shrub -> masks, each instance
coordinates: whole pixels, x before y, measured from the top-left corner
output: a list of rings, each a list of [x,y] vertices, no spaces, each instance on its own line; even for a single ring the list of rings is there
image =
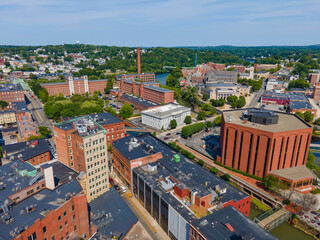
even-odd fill
[[[222,116],[220,116],[222,115],[218,116],[214,119],[213,123],[216,125],[220,125],[222,120]]]
[[[205,112],[202,111],[198,113],[197,119],[199,120],[203,120],[207,117],[206,116]]]
[[[219,170],[215,167],[212,167],[210,170],[210,172],[214,173],[214,174],[218,173]]]
[[[230,181],[231,176],[228,174],[223,174],[225,175],[221,176],[221,178],[227,181]]]
[[[213,127],[213,123],[209,121],[206,123],[206,124],[208,128],[212,128]]]
[[[184,121],[186,124],[190,124],[192,122],[191,117],[192,116],[186,116]]]
[[[204,161],[203,160],[199,160],[197,163],[201,166],[205,165],[204,164]]]
[[[285,199],[284,201],[283,199],[283,204],[288,205],[290,204],[290,200],[289,199]]]
[[[316,189],[311,191],[311,193],[315,194],[319,194],[320,193],[320,189],[318,188]]]

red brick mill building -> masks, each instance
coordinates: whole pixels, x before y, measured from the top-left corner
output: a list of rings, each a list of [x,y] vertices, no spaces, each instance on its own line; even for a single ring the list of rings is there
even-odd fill
[[[222,119],[220,144],[221,148],[221,154],[216,158],[220,163],[229,167],[261,177],[265,177],[270,173],[277,170],[277,175],[279,175],[279,170],[291,168],[306,165],[309,147],[311,140],[313,127],[308,124],[295,115],[287,113],[270,111],[257,109],[244,109],[236,110],[224,111]],[[301,182],[307,184],[305,177],[301,176]]]
[[[83,94],[87,93],[92,94],[96,91],[98,91],[103,92],[106,87],[107,82],[108,80],[107,79],[95,80],[88,80],[87,76],[83,76],[79,78],[77,78],[70,76],[66,82],[48,83],[41,84],[41,87],[45,88],[48,92],[50,96],[57,95],[61,93],[65,96],[70,96],[76,94]]]

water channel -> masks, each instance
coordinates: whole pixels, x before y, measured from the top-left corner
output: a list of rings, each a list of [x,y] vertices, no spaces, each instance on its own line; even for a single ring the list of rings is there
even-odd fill
[[[169,73],[165,73],[163,74],[156,74],[155,76],[155,80],[160,82],[161,84],[166,85],[166,79]]]
[[[280,240],[313,240],[313,238],[311,236],[307,235],[303,232],[298,229],[295,228],[288,223],[286,222],[280,225],[276,228],[271,231],[271,235],[272,234]],[[250,213],[250,219],[253,219],[261,214],[263,213],[255,209],[252,203],[251,202]]]

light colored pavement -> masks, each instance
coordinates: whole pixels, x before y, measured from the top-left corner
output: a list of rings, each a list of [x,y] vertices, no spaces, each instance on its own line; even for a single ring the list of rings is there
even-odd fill
[[[156,221],[139,202],[133,195],[131,191],[127,190],[126,193],[122,194],[122,197],[127,204],[133,212],[137,217],[141,224],[153,240],[168,240],[170,239],[160,226]],[[122,185],[120,180],[114,175],[110,176],[114,179],[115,183],[119,185],[120,186]]]

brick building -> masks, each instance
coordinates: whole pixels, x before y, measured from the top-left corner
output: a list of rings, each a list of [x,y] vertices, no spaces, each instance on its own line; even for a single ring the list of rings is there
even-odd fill
[[[76,94],[83,94],[87,93],[92,94],[96,91],[98,91],[103,92],[106,87],[107,81],[107,79],[97,80],[88,80],[87,76],[83,76],[79,78],[74,77],[70,76],[66,82],[48,83],[41,84],[41,87],[45,88],[48,92],[50,96],[57,95],[61,93],[65,96],[70,96]]]
[[[107,131],[90,116],[84,116],[54,125],[54,133],[56,141],[56,149],[59,161],[73,169],[79,173],[82,173],[80,182],[86,193],[88,202],[94,199],[108,190],[109,186],[108,169],[107,146]]]
[[[237,83],[237,74],[239,74],[235,71],[225,71],[213,70],[209,70],[204,76],[204,82],[207,83],[223,82],[230,83]]]
[[[134,195],[171,239],[192,239],[190,229],[191,225],[196,223],[197,219],[203,220],[215,212],[211,209],[216,209],[217,214],[225,208],[238,209],[232,211],[239,211],[242,216],[249,216],[251,197],[225,182],[225,181],[196,164],[165,143],[148,133],[134,138],[130,136],[113,142],[114,170],[116,174],[132,191]],[[217,239],[228,237],[225,233]],[[259,231],[266,233],[265,231],[259,228]],[[254,228],[258,227],[250,222]],[[265,234],[269,240],[269,234]],[[212,236],[207,239],[213,239]]]
[[[243,110],[232,110],[223,112],[220,143],[221,152],[217,159],[222,164],[260,177],[264,177],[271,171],[299,166],[306,164],[309,147],[312,135],[313,128],[308,124],[295,115],[286,113],[255,109],[245,109]]]
[[[8,103],[8,107],[5,109],[12,109],[13,105],[13,102],[25,102],[25,98],[24,91],[22,87],[19,83],[15,84],[4,84],[0,86],[0,100],[5,101]]]
[[[155,74],[153,73],[139,73],[135,74],[131,74],[117,75],[115,79],[118,83],[119,82],[124,79],[130,78],[131,79],[137,79],[143,82],[155,82]]]
[[[120,98],[123,93],[129,94],[133,94],[149,101],[159,104],[166,103],[170,103],[174,101],[174,91],[162,88],[159,87],[159,83],[155,82],[138,82],[134,80],[130,79],[125,79],[127,80],[122,79],[120,83],[120,92],[121,90],[120,96]]]
[[[18,159],[24,162],[28,162],[34,166],[36,166],[42,164],[51,160],[50,150],[48,144],[45,140],[46,139],[40,139],[36,140],[6,145],[2,147],[3,155],[2,164],[7,164],[5,163],[11,162]]]
[[[309,81],[312,86],[313,86],[317,83],[319,82],[319,74],[313,73],[309,73],[308,78]]]
[[[276,69],[278,66],[278,64],[254,64],[254,69],[258,72],[265,70],[267,70]]]
[[[80,237],[90,237],[89,220],[86,197],[80,185],[76,179],[76,173],[64,165],[58,162],[43,165],[38,170],[28,163],[24,163],[17,161],[0,167],[1,170],[0,175],[3,177],[6,172],[11,178],[2,178],[0,201],[1,199],[0,228],[0,239],[7,239],[26,240],[35,239],[70,239]],[[10,179],[15,178],[14,182]]]
[[[313,93],[312,98],[316,100],[320,100],[320,83],[315,83],[313,90]]]
[[[136,96],[131,94],[120,94],[118,97],[119,100],[125,102],[129,103],[132,106],[139,111],[141,111],[155,108],[159,106],[161,106],[161,104],[158,104]]]

